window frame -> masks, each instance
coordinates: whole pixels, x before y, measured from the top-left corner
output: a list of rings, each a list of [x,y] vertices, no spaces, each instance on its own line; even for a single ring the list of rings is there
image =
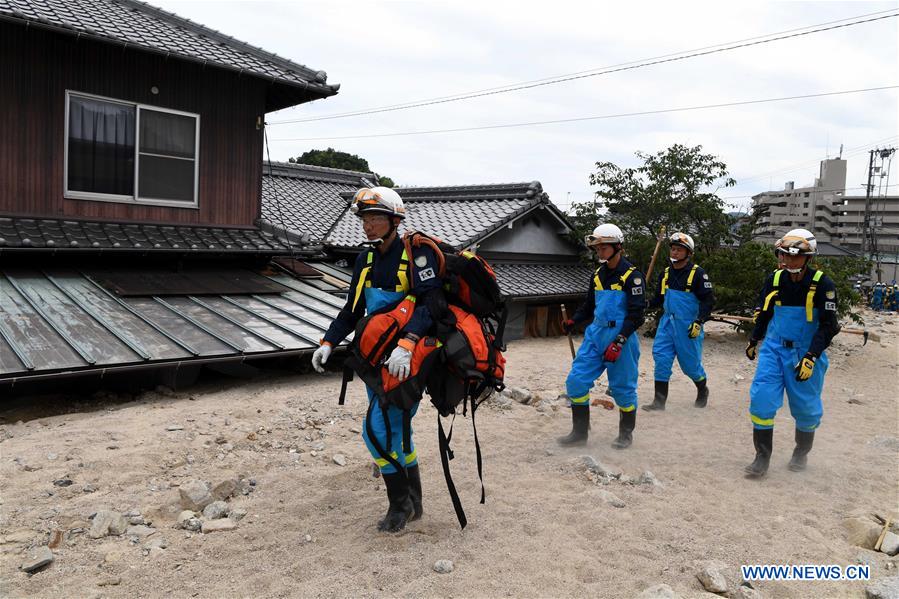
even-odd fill
[[[135,205],[161,206],[199,210],[200,118],[199,114],[114,98],[67,89],[65,95],[63,193],[65,199],[96,201]],[[135,108],[134,181],[134,192],[130,195],[124,195],[72,190],[68,189],[69,153],[69,126],[71,97],[92,99]],[[144,198],[139,195],[140,143],[140,119],[142,109],[195,118],[194,171],[193,202],[155,198]],[[162,156],[168,158],[187,160],[182,158]],[[144,154],[155,155],[145,152]]]

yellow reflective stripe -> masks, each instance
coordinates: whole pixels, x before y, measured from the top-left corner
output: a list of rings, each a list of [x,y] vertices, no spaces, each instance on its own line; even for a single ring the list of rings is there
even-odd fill
[[[397,276],[399,283],[396,288],[396,292],[408,292],[410,288],[408,277],[409,259],[405,249],[402,254],[398,271]]]
[[[752,423],[762,426],[773,426],[774,422],[774,418],[768,419],[763,419],[751,414],[750,415]]]
[[[697,269],[697,265],[694,265],[691,270],[688,276],[686,287],[685,291],[689,292],[691,291],[694,277]]]
[[[367,255],[366,265],[362,270],[355,290],[353,303],[352,306],[352,311],[355,311],[364,287],[370,287],[371,283],[367,280],[372,267],[373,257],[373,252],[369,251]]]
[[[597,291],[601,291],[604,290],[602,283],[600,279],[599,274],[600,269],[599,268],[595,271],[594,278],[594,283],[595,287],[593,288]]]
[[[806,317],[808,322],[813,322],[813,304],[818,282],[819,282],[823,274],[823,271],[817,271],[813,276],[813,281],[806,296]]]
[[[619,406],[619,411],[624,412],[630,412],[635,410],[636,409],[636,405],[632,405],[634,406],[627,407],[623,407]]]
[[[589,397],[589,391],[588,393],[580,397],[573,398],[569,398],[569,401],[573,404],[579,404],[588,403],[590,398]]]
[[[626,272],[621,275],[619,284],[610,285],[610,289],[615,290],[622,290],[623,286],[627,279],[630,275],[635,269],[635,267],[630,267]]]
[[[380,458],[374,458],[375,462],[379,467],[384,467],[386,466],[391,463],[387,460]],[[395,461],[397,458],[397,454],[395,451],[390,453],[390,457],[392,457]]]
[[[776,290],[779,286],[780,278],[783,271],[781,270],[776,270],[774,274],[773,285],[773,286]]]
[[[408,295],[403,299],[406,300],[407,300],[413,303],[416,303],[416,296],[412,295]]]
[[[781,270],[777,270],[774,272],[774,276],[772,284],[773,290],[767,295],[762,308],[762,312],[767,311],[770,305],[772,299],[774,299],[778,294],[780,278],[783,271]],[[777,301],[776,304],[780,306],[780,301]]]
[[[668,287],[667,283],[670,269],[670,267],[666,267],[664,273],[661,286],[661,295],[664,295]]]
[[[409,464],[417,459],[417,450],[413,450],[410,454],[406,455],[405,460],[405,464]]]
[[[771,300],[777,295],[778,291],[775,289],[774,291],[770,292],[767,296],[763,305],[762,312],[764,312],[768,311]]]

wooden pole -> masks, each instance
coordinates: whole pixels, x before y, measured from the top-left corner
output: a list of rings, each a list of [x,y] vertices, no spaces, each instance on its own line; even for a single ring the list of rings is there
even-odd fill
[[[572,337],[570,331],[567,331],[567,337],[572,359],[574,359],[576,354],[574,346]],[[567,321],[568,317],[566,307],[564,303],[560,304],[562,317],[563,321]]]
[[[664,238],[666,227],[663,225],[660,229],[659,235],[657,241],[649,266],[645,275],[646,285],[649,286],[652,273],[654,269],[659,251],[661,246],[662,241]]]
[[[869,338],[874,341],[879,342],[881,338],[878,334],[861,329],[845,328],[841,328],[839,333],[845,333],[864,336],[866,341]],[[715,313],[711,315],[711,318],[723,320],[733,320],[743,322],[755,322],[755,318],[750,317]]]

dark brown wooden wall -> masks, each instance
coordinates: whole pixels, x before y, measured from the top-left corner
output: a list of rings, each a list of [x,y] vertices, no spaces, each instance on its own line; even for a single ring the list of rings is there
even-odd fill
[[[256,129],[256,116],[264,116],[266,82],[226,71],[156,55],[10,23],[0,22],[0,213],[34,216],[190,224],[251,225],[260,213],[262,131]],[[67,199],[63,198],[65,93],[67,89],[200,114],[199,210]],[[154,85],[160,90],[157,96],[150,91]]]

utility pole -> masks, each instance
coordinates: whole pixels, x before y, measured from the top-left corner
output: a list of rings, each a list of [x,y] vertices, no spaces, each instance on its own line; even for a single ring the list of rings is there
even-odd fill
[[[872,181],[873,173],[873,165],[875,150],[869,150],[869,159],[868,176],[866,190],[865,208],[862,226],[862,245],[861,250],[863,255],[868,251],[868,242],[870,231],[869,225],[870,217],[871,198],[873,187]]]
[[[888,176],[890,160],[896,149],[892,148],[870,150],[869,156],[868,178],[866,188],[865,210],[862,226],[862,253],[874,260],[878,283],[882,281],[882,272],[880,251],[878,247],[877,224],[876,215],[871,215],[872,199],[874,188],[873,178],[876,172],[881,178]],[[883,193],[883,184],[882,181],[878,197]],[[875,159],[880,163],[875,167]],[[884,168],[886,162],[886,173]]]

